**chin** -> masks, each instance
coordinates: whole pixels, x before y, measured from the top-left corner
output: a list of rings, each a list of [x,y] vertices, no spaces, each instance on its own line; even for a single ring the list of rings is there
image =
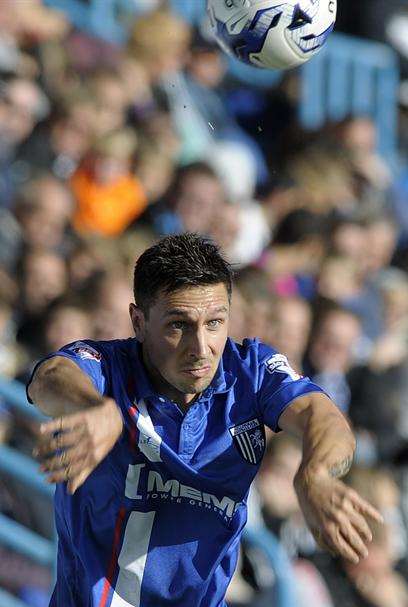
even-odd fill
[[[186,383],[181,384],[176,388],[182,392],[186,394],[197,394],[204,391],[210,384],[212,382],[206,378],[205,380],[200,380],[186,384]]]

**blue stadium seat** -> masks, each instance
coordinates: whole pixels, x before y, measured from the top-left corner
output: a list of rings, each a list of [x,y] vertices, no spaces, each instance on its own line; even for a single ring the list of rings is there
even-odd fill
[[[379,136],[379,152],[393,164],[396,162],[397,134],[397,100],[399,81],[399,74],[396,55],[390,48],[385,45],[336,33],[332,35],[324,50],[302,68],[300,116],[302,124],[310,129],[317,129],[328,121],[338,121],[348,116],[370,116],[377,125]]]
[[[54,541],[45,538],[1,513],[0,516],[0,544],[15,552],[19,553],[30,559],[51,569],[55,568],[56,545]],[[31,458],[5,445],[0,445],[0,472],[4,477],[8,477],[21,484],[31,492],[37,493],[52,501],[54,493],[54,487],[47,484],[38,470],[38,463]],[[27,401],[24,386],[17,381],[13,381],[0,377],[0,398],[10,410],[20,416],[24,416],[32,420],[41,421],[45,418],[32,406]],[[26,603],[0,589],[0,607],[27,607]]]

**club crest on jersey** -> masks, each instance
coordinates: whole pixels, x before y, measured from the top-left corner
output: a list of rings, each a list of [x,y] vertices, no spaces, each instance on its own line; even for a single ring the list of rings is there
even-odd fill
[[[74,352],[83,360],[94,360],[100,362],[102,357],[100,353],[95,349],[88,344],[83,342],[77,342],[68,349]]]
[[[263,455],[265,447],[265,434],[264,427],[257,418],[253,419],[233,427],[229,429],[230,433],[233,438],[234,443],[240,454],[245,460],[252,464],[258,464],[260,461]]]
[[[298,380],[302,378],[290,365],[286,356],[277,353],[272,356],[264,362],[269,373],[275,373],[273,372],[283,373],[287,374],[292,380]]]

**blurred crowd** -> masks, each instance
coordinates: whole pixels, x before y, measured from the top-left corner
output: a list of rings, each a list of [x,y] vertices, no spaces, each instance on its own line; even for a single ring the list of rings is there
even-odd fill
[[[356,463],[347,481],[384,514],[386,525],[376,528],[368,559],[353,566],[320,551],[303,522],[291,482],[301,457],[301,446],[289,437],[269,434],[265,461],[250,500],[250,521],[269,538],[269,550],[248,536],[242,546],[240,563],[227,597],[230,607],[408,607],[408,168],[396,175],[377,152],[375,123],[367,116],[350,116],[317,132],[305,132],[297,121],[298,73],[290,72],[271,90],[251,88],[230,77],[225,58],[205,31],[193,28],[159,1],[146,2],[131,28],[128,43],[120,48],[72,28],[67,17],[35,0],[2,0],[0,15],[0,376],[26,382],[37,359],[73,340],[125,338],[132,334],[128,313],[133,265],[139,254],[161,235],[190,231],[206,234],[218,243],[236,270],[230,336],[237,340],[256,336],[286,355],[294,368],[318,382],[352,421],[358,436]],[[51,572],[1,548],[0,584],[34,606],[46,606]],[[0,512],[51,538],[52,520],[51,508],[35,500],[21,500],[23,490],[5,477],[0,477]],[[30,454],[34,439],[34,428],[0,402],[0,441]],[[401,97],[401,159],[408,157],[408,98]],[[395,18],[408,31],[408,12],[395,0]],[[374,17],[385,3],[368,0]],[[343,22],[354,12],[344,1]]]

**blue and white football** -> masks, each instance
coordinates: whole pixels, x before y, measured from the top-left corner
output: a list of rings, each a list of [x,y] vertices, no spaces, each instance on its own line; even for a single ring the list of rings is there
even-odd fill
[[[243,62],[259,67],[281,69],[293,68],[306,62],[321,50],[334,26],[338,0],[207,0],[207,9],[215,38],[223,49]]]

